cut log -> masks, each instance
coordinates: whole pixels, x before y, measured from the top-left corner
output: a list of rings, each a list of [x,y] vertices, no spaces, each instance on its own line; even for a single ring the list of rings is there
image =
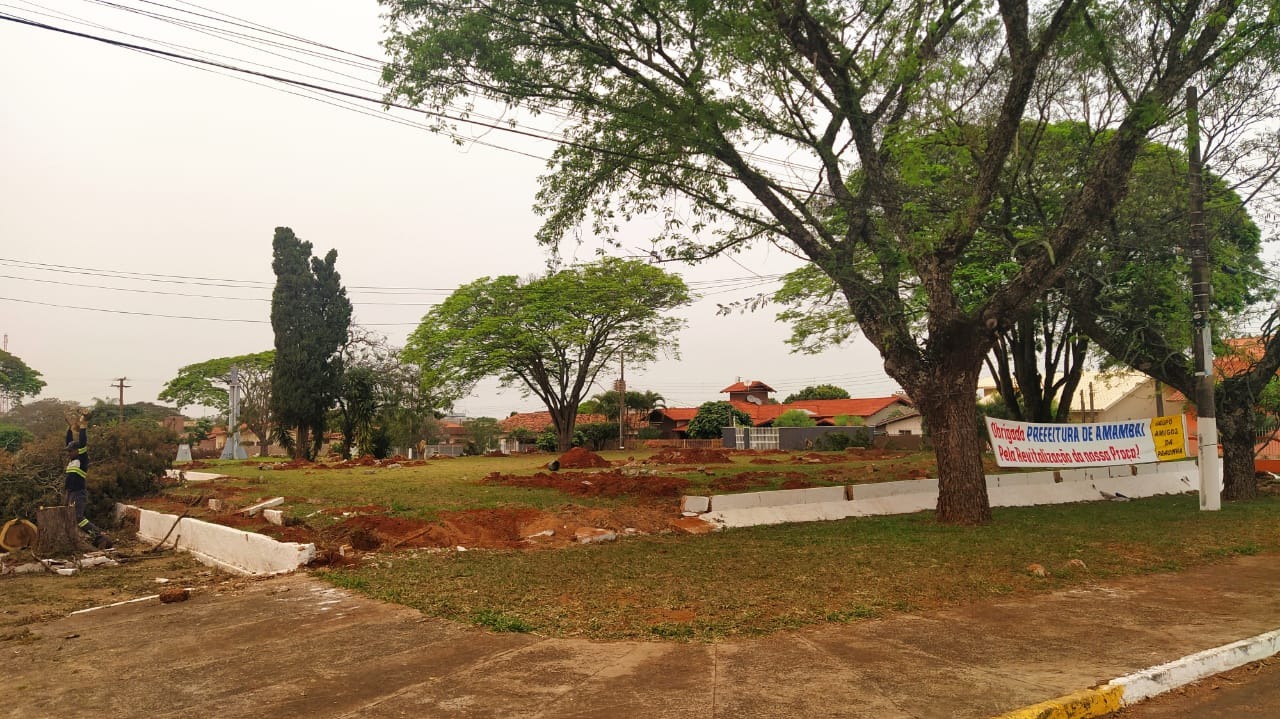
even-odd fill
[[[37,520],[38,536],[36,544],[36,553],[41,557],[68,556],[91,550],[92,548],[78,528],[75,517],[75,507],[65,506],[41,508],[37,510]]]

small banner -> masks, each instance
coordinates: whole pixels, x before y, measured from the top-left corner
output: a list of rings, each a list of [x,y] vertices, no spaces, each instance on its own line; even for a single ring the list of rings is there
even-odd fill
[[[1188,457],[1186,419],[1184,415],[1156,417],[1152,419],[1152,434],[1158,461],[1180,460]]]
[[[991,418],[986,418],[987,429],[999,466],[1078,467],[1145,463],[1186,458],[1185,420],[1182,415],[1111,422],[1072,424],[1041,424]]]

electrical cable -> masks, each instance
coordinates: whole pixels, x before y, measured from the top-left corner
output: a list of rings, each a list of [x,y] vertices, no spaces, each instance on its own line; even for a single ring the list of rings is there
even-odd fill
[[[412,107],[380,98],[375,98],[306,81],[207,59],[78,31],[7,14],[0,14],[1,20],[167,58],[210,66],[237,73],[241,73],[289,85],[385,107],[417,112],[446,121],[457,122],[602,154],[684,170],[702,173],[723,179],[736,180],[736,175],[715,169],[672,162],[551,135],[544,131],[532,131],[493,122],[485,122],[462,116],[453,116],[446,113]],[[809,187],[791,186],[775,181],[773,185],[782,190],[824,196],[829,195]],[[490,145],[498,149],[509,149],[496,145]]]

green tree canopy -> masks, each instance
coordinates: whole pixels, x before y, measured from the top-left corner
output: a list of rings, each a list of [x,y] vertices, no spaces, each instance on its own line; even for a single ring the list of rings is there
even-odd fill
[[[41,373],[33,369],[16,356],[4,350],[0,350],[0,397],[8,400],[11,406],[20,405],[23,397],[35,397],[46,386],[46,382],[41,379]]]
[[[1100,315],[1099,322],[1122,325],[1116,336],[1137,344],[1150,342],[1150,333],[1164,333],[1175,346],[1189,343],[1190,299],[1186,292],[1187,260],[1171,239],[1186,237],[1187,164],[1178,151],[1158,143],[1146,143],[1138,155],[1127,196],[1117,207],[1115,218],[1079,252],[1071,270],[1035,304],[996,329],[995,343],[986,361],[1012,419],[1041,422],[1066,421],[1090,346],[1079,316]],[[1042,127],[1026,125],[1019,152],[1023,164],[1004,173],[997,201],[974,241],[988,249],[955,269],[965,307],[980,303],[992,289],[1018,271],[1022,254],[1050,230],[1098,149],[1092,132],[1079,122],[1062,122]],[[1215,296],[1215,324],[1250,305],[1263,289],[1258,228],[1249,218],[1239,197],[1217,176],[1211,177],[1206,219],[1219,286]],[[816,352],[849,339],[857,330],[856,320],[834,282],[812,265],[789,273],[772,299],[786,307],[777,317],[792,324],[789,342],[797,351]],[[939,133],[912,142],[913,152],[963,177],[972,173],[974,146],[965,147],[966,138],[982,136],[980,128],[972,133]],[[913,200],[922,205],[945,204],[958,189],[943,182],[918,188]],[[916,292],[915,302],[922,305],[924,296]]]
[[[256,353],[211,359],[179,368],[177,375],[166,383],[158,396],[158,400],[172,402],[181,408],[196,405],[213,408],[226,418],[229,411],[229,387],[231,368],[235,366],[240,387],[240,405],[238,418],[259,438],[259,454],[266,456],[275,426],[271,412],[271,373],[275,356],[274,349]]]
[[[4,423],[0,423],[0,450],[12,453],[16,452],[21,448],[23,444],[34,439],[34,435],[26,429],[15,425]]]
[[[619,399],[617,390],[610,390],[595,395],[590,399],[580,405],[579,412],[583,414],[600,414],[612,419],[619,416]],[[661,394],[651,391],[644,392],[627,390],[625,394],[625,402],[628,412],[642,412],[646,413],[656,408],[665,406],[664,399]]]
[[[537,396],[551,413],[561,451],[570,449],[579,405],[601,371],[614,364],[623,352],[628,366],[639,367],[656,359],[660,351],[675,351],[675,335],[684,322],[664,314],[689,302],[687,290],[681,278],[639,261],[608,258],[595,263],[557,271],[523,282],[514,276],[481,279],[461,287],[427,315],[409,339],[402,356],[421,369],[423,386],[449,402],[467,395],[479,380],[496,375],[504,386],[514,386]]]
[[[689,438],[694,439],[713,439],[722,437],[722,429],[737,424],[738,426],[751,427],[752,423],[750,415],[736,408],[730,403],[726,401],[710,401],[700,405],[694,417],[689,423],[686,430]]]
[[[850,395],[845,389],[829,384],[810,385],[801,390],[789,395],[783,401],[784,405],[795,401],[814,400],[849,399]]]
[[[313,457],[323,441],[327,413],[341,389],[342,366],[337,353],[347,339],[352,309],[336,267],[337,251],[331,249],[322,260],[311,255],[312,245],[299,239],[289,227],[276,227],[273,241],[273,270],[277,279],[272,298],[271,320],[275,339],[275,355],[271,377],[271,406],[275,421],[283,427],[296,429],[293,446],[294,457]]]
[[[150,402],[142,402],[126,403],[122,413],[120,407],[118,399],[94,398],[93,403],[87,413],[91,423],[98,424],[118,423],[122,415],[125,422],[141,421],[157,424],[161,423],[166,417],[177,416],[181,413],[174,408]]]
[[[25,429],[39,439],[49,436],[63,437],[63,433],[67,427],[66,416],[70,413],[80,414],[83,410],[79,403],[64,401],[53,398],[48,398],[14,407],[2,416],[5,422]]]
[[[991,520],[972,404],[981,367],[999,329],[1058,280],[1072,254],[1111,218],[1140,145],[1151,132],[1169,122],[1190,78],[1213,86],[1246,60],[1267,67],[1275,47],[1275,7],[1235,0],[1143,2],[905,0],[901,2],[692,3],[676,0],[546,2],[542,0],[496,0],[492,2],[385,0],[391,58],[383,73],[392,97],[435,109],[482,99],[567,119],[556,128],[567,139],[555,152],[536,203],[546,219],[538,238],[554,246],[589,223],[598,234],[613,238],[622,222],[652,212],[663,220],[652,251],[663,258],[700,259],[762,239],[806,258],[835,282],[866,337],[881,351],[886,370],[911,396],[931,428],[939,459],[939,519],[977,524]],[[1014,152],[1024,123],[1066,115],[1113,128],[1048,232],[1026,247],[1014,272],[990,286],[982,301],[966,306],[957,269],[987,251],[976,238],[995,201],[1001,174],[1021,160]],[[970,173],[955,173],[913,153],[909,140],[946,127],[986,126]],[[944,182],[959,189],[954,202],[932,206],[913,201],[913,189]],[[866,181],[848,182],[857,170]]]

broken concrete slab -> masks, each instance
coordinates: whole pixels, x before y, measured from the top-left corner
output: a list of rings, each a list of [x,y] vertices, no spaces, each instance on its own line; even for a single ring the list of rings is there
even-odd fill
[[[284,497],[277,497],[240,510],[239,511],[247,516],[255,516],[260,511],[266,508],[278,506],[284,503]]]
[[[682,498],[681,507],[682,512],[701,513],[708,511],[711,505],[711,498],[704,496],[697,496],[687,495]]]
[[[611,541],[615,540],[617,536],[615,532],[598,528],[588,528],[584,527],[575,531],[575,540],[580,543],[591,543]]]
[[[262,511],[264,519],[271,524],[278,526],[283,526],[284,522],[284,515],[282,510],[266,509]]]

